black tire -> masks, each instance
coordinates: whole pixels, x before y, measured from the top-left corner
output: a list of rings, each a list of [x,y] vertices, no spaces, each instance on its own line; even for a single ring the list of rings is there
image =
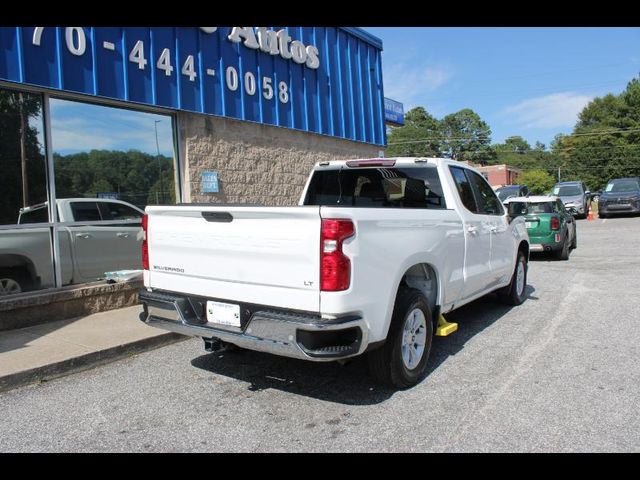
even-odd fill
[[[526,298],[527,275],[528,265],[525,255],[522,251],[519,251],[510,284],[506,287],[498,291],[498,296],[502,302],[508,305],[516,306],[522,304]],[[524,284],[519,292],[517,278],[518,268],[521,263],[523,267]]]
[[[570,247],[572,250],[577,248],[577,230],[578,229],[574,228],[574,234],[572,242]]]
[[[389,330],[385,344],[381,347],[368,353],[368,362],[371,375],[376,381],[386,386],[394,388],[408,388],[418,383],[424,376],[431,347],[434,333],[432,315],[426,299],[419,290],[402,287],[398,293]],[[418,308],[424,316],[425,322],[424,328],[426,336],[424,348],[419,361],[414,368],[410,370],[403,359],[404,326],[409,314]]]
[[[29,290],[31,285],[28,274],[20,268],[6,268],[4,269],[0,269],[0,297],[6,295],[21,293]]]
[[[564,261],[569,259],[569,248],[567,236],[565,234],[565,238],[561,249],[560,249],[555,252],[554,252],[556,260],[562,260]]]

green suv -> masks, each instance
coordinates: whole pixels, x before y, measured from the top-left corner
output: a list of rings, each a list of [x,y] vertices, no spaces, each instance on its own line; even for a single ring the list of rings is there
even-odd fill
[[[552,196],[533,196],[525,198],[511,198],[505,201],[510,217],[524,216],[530,241],[530,252],[552,252],[557,259],[565,260],[569,259],[569,251],[577,247],[576,222],[573,216],[575,208],[571,207],[566,208],[559,197]]]

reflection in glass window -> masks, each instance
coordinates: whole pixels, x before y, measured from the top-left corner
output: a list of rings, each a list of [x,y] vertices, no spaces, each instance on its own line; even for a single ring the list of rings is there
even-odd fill
[[[51,234],[48,226],[47,180],[43,134],[42,99],[40,95],[0,88],[0,297],[54,286],[54,279],[51,246]],[[30,224],[25,228],[15,228],[18,224]]]
[[[73,215],[73,221],[79,222],[98,221],[102,220],[98,207],[97,203],[93,202],[73,202],[70,204]]]
[[[143,213],[140,211],[121,203],[111,202],[104,202],[99,204],[101,215],[103,220],[141,220]]]
[[[63,284],[89,282],[104,278],[107,272],[129,269],[141,269],[141,217],[147,204],[176,204],[177,180],[173,142],[172,118],[168,116],[51,98],[51,124],[56,193],[62,215],[71,215],[63,222],[82,222],[77,224],[69,223],[59,230]],[[132,220],[129,224],[122,220]]]
[[[168,116],[51,98],[52,137],[57,198],[100,198],[121,200],[143,209],[148,204],[175,204],[177,180],[174,162],[172,119]]]
[[[42,112],[42,100],[40,95],[0,89],[0,168],[1,176],[0,215],[0,225],[16,224],[20,213],[20,209],[43,203],[47,200],[46,166],[44,150]]]

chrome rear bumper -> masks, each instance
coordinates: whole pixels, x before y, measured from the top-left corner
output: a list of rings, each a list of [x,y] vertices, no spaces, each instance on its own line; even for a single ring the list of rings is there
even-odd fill
[[[138,294],[144,310],[140,314],[140,320],[151,326],[186,335],[201,337],[207,339],[218,339],[248,349],[294,358],[315,361],[331,361],[355,356],[364,352],[368,343],[368,328],[363,318],[351,317],[329,321],[308,315],[268,310],[256,310],[244,328],[225,327],[207,322],[193,310],[187,298],[178,294],[142,291]]]

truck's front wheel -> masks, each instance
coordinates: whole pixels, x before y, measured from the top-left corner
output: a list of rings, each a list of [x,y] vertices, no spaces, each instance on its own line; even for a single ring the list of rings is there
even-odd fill
[[[430,309],[425,298],[419,290],[406,288],[402,288],[398,294],[390,327],[386,342],[382,347],[369,353],[368,358],[371,375],[380,383],[397,388],[405,388],[418,384],[425,372],[433,337],[433,324]]]

